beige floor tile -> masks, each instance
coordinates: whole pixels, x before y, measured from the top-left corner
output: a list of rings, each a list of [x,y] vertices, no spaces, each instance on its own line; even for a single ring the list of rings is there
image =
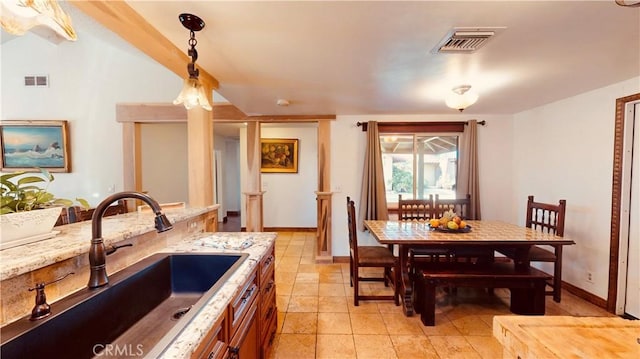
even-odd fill
[[[360,301],[358,306],[354,306],[353,297],[347,296],[347,301],[348,309],[350,313],[379,313],[378,304],[380,302],[372,301]]]
[[[302,256],[300,259],[300,264],[315,264],[316,262],[315,256]]]
[[[323,265],[319,264],[311,263],[313,264],[300,264],[298,271],[302,273],[318,273],[318,268]]]
[[[287,308],[287,312],[309,312],[314,313],[318,312],[318,296],[291,296],[289,300],[289,304]]]
[[[328,283],[343,284],[343,279],[342,272],[338,271],[340,272],[320,272],[319,275],[319,282],[322,283]]]
[[[297,276],[297,272],[286,272],[278,270],[275,273],[275,279],[276,285],[289,284],[293,285],[295,282]]]
[[[440,318],[436,316],[435,326],[426,326],[422,325],[421,328],[424,334],[428,336],[458,336],[462,334],[459,331],[448,319],[444,318]],[[420,320],[419,322],[421,325],[422,323]]]
[[[278,345],[275,350],[275,358],[282,359],[315,359],[316,338],[316,334],[294,334],[282,333],[280,337]]]
[[[388,332],[385,324],[380,313],[364,313],[362,314],[350,313],[351,323],[352,329],[354,334],[388,334]]]
[[[423,335],[390,335],[390,338],[393,344],[398,357],[399,358],[415,359],[432,358],[439,358],[429,339]]]
[[[319,273],[308,273],[298,272],[295,280],[297,284],[298,283],[319,283]]]
[[[503,347],[498,340],[491,336],[465,336],[466,339],[479,354],[483,359],[487,359],[500,358],[503,353]]]
[[[424,335],[420,324],[410,318],[406,316],[402,313],[382,313],[381,316],[386,326],[387,330],[390,335]]]
[[[492,336],[492,327],[486,323],[478,316],[473,315],[459,318],[451,321],[451,322],[458,330],[462,335],[487,336]]]
[[[300,265],[299,263],[285,262],[281,261],[276,263],[276,268],[275,266],[276,271],[285,272],[298,272],[298,269]]]
[[[357,359],[354,341],[352,335],[318,334],[316,348],[316,359]]]
[[[441,358],[462,359],[480,359],[480,356],[466,339],[464,336],[432,336],[428,338],[437,353]]]
[[[291,294],[294,296],[318,296],[318,283],[306,283],[296,282],[293,287]]]
[[[276,291],[277,295],[291,295],[293,288],[293,284],[290,284],[285,283],[281,284],[276,284]]]
[[[280,309],[285,311],[287,310],[290,299],[290,296],[288,295],[278,295],[280,294],[276,295],[276,307]]]
[[[313,334],[317,333],[318,318],[317,313],[296,313],[288,312],[285,317],[281,333],[308,334]]]
[[[343,284],[337,283],[339,284],[333,283],[319,283],[319,288],[318,294],[321,296],[338,296],[345,297],[345,293]]]
[[[318,327],[317,332],[320,334],[352,334],[352,331],[350,323],[350,317],[348,313],[318,313]]]
[[[378,309],[380,313],[403,313],[403,310],[402,305],[397,305],[392,301],[384,301],[382,302],[377,302]]]
[[[318,299],[318,312],[339,313],[349,313],[347,302],[347,297],[327,296],[320,296]]]
[[[388,335],[353,335],[357,356],[359,358],[373,359],[373,358],[377,359],[398,358],[390,338]]]
[[[278,311],[277,316],[277,325],[276,332],[281,334],[283,326],[285,317],[286,317],[286,311]]]

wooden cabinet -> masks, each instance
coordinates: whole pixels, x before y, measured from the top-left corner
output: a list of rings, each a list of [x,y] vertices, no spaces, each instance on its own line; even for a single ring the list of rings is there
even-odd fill
[[[192,358],[223,359],[227,353],[228,342],[227,315],[222,315],[216,322],[213,327],[205,337],[192,356]]]
[[[260,290],[261,294],[259,308],[259,313],[261,352],[261,358],[266,359],[269,355],[275,338],[277,326],[276,288],[275,285],[275,250],[273,244],[263,258],[260,264]]]
[[[225,312],[218,320],[194,353],[192,358],[224,359],[251,359],[268,358],[273,345],[276,333],[277,323],[276,293],[274,272],[275,262],[275,251],[273,243],[257,266],[232,299]]]

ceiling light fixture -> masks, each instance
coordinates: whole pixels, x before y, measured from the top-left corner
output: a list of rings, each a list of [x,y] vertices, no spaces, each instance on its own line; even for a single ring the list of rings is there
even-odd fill
[[[185,79],[183,87],[179,95],[173,102],[175,105],[183,103],[187,110],[200,106],[206,110],[211,111],[212,109],[203,86],[198,79],[199,71],[195,66],[198,55],[196,48],[197,41],[195,38],[195,32],[203,29],[205,25],[204,21],[195,15],[184,13],[179,15],[179,19],[183,26],[190,30],[190,37],[188,43],[190,47],[187,55],[191,57],[191,62],[187,65],[189,77]]]
[[[3,29],[9,33],[15,35],[22,35],[34,27],[39,26],[44,26],[53,30],[59,36],[67,40],[73,41],[77,40],[77,35],[72,25],[70,16],[64,12],[56,0],[0,0],[0,22]]]
[[[452,88],[453,93],[448,96],[445,102],[448,107],[459,110],[461,112],[468,107],[474,104],[478,100],[478,96],[475,92],[470,92],[471,86],[469,85],[463,85]]]
[[[625,0],[615,0],[616,4],[621,6],[628,7],[640,7],[640,1],[638,1],[627,3],[627,1]]]

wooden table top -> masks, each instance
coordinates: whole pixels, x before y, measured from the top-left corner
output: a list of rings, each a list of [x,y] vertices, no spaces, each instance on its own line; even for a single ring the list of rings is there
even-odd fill
[[[604,358],[610,359],[617,358],[640,358],[640,321],[625,320],[619,317],[581,317],[559,316],[532,317],[528,316],[495,316],[493,323],[493,335],[514,358],[518,357],[523,359],[534,358]]]
[[[498,221],[466,221],[472,229],[466,233],[443,232],[432,229],[427,222],[406,222],[394,220],[364,220],[365,225],[380,244],[472,244],[476,245],[515,244],[529,245],[538,244],[576,244],[573,240],[525,227]]]

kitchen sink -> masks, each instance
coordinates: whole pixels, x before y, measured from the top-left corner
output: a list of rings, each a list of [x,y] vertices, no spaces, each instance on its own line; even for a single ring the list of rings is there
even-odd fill
[[[152,351],[156,353],[171,342],[244,261],[249,254],[217,254],[161,253],[146,258],[110,276],[109,286],[93,289],[83,289],[51,304],[51,316],[32,322],[27,316],[0,329],[1,345],[0,355],[3,359],[48,357],[69,358],[80,358],[124,356],[145,356]]]

